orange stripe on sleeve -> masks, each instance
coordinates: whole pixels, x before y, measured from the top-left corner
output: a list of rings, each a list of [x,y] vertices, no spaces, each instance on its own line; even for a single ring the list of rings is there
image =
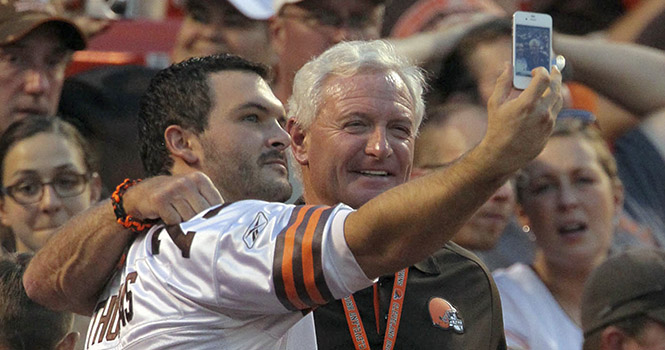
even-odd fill
[[[311,215],[303,238],[302,249],[303,277],[305,286],[310,298],[317,304],[322,305],[326,303],[326,301],[321,294],[316,284],[314,269],[314,260],[312,248],[314,234],[319,223],[319,219],[323,211],[327,209],[326,207],[320,207]]]
[[[293,257],[295,241],[295,237],[298,226],[301,225],[306,213],[312,206],[302,207],[295,222],[285,233],[284,250],[282,264],[282,280],[283,278],[285,293],[292,305],[299,309],[304,309],[308,307],[298,296],[295,284],[293,268]]]

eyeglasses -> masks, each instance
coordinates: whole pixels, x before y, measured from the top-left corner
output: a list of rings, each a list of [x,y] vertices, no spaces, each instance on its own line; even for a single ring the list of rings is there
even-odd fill
[[[345,28],[361,31],[369,30],[378,27],[379,21],[375,16],[369,15],[364,13],[360,14],[353,14],[348,17],[342,17],[333,12],[309,11],[302,9],[303,13],[287,12],[289,10],[283,10],[280,14],[281,17],[300,20],[306,25],[313,28],[338,29]]]
[[[44,186],[50,185],[57,195],[61,198],[73,197],[82,194],[92,175],[90,174],[64,173],[56,175],[50,182],[42,182],[39,178],[35,177],[26,178],[13,185],[2,188],[2,194],[6,194],[19,204],[27,205],[38,202],[42,199],[44,192]]]

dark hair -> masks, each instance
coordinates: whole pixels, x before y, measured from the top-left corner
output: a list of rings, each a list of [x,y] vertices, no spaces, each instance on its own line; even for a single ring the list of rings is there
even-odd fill
[[[0,184],[3,182],[4,162],[8,152],[16,143],[40,133],[51,133],[63,136],[66,140],[71,141],[74,145],[80,149],[84,164],[87,172],[93,172],[97,171],[97,158],[88,142],[74,126],[58,117],[52,116],[30,115],[11,124],[5,131],[0,138]]]
[[[28,298],[22,283],[22,278],[28,263],[33,255],[28,253],[4,256],[0,260],[0,347],[5,346],[12,350],[45,349],[54,349],[58,342],[70,331],[73,320],[73,314],[68,312],[58,312],[50,310],[34,302]]]
[[[454,51],[446,58],[442,64],[441,70],[432,85],[436,88],[432,92],[437,95],[431,96],[432,101],[440,103],[445,101],[456,92],[461,92],[470,97],[472,102],[480,103],[480,95],[478,91],[478,82],[472,75],[468,64],[470,56],[474,53],[478,46],[485,43],[492,42],[503,37],[510,37],[512,32],[512,25],[510,20],[506,18],[497,18],[472,29],[459,41]]]
[[[173,164],[164,140],[164,132],[169,125],[178,125],[197,134],[202,133],[208,126],[208,116],[213,104],[208,78],[209,74],[228,70],[245,71],[255,73],[264,79],[268,78],[268,69],[262,65],[248,61],[238,56],[227,54],[220,54],[211,56],[191,58],[182,62],[175,64],[161,71],[152,79],[148,88],[141,101],[138,120],[139,140],[141,157],[147,176],[168,175]]]

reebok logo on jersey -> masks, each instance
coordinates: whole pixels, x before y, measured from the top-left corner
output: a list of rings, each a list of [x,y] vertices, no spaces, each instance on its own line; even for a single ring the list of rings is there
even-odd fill
[[[253,220],[247,229],[243,236],[243,240],[247,247],[247,248],[252,249],[259,235],[267,225],[268,221],[264,213],[259,212]]]

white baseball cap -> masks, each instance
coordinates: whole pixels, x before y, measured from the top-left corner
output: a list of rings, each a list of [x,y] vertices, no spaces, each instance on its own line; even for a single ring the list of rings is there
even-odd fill
[[[266,20],[276,14],[284,4],[291,3],[295,3],[302,0],[227,0],[246,16],[252,19],[261,20]]]

